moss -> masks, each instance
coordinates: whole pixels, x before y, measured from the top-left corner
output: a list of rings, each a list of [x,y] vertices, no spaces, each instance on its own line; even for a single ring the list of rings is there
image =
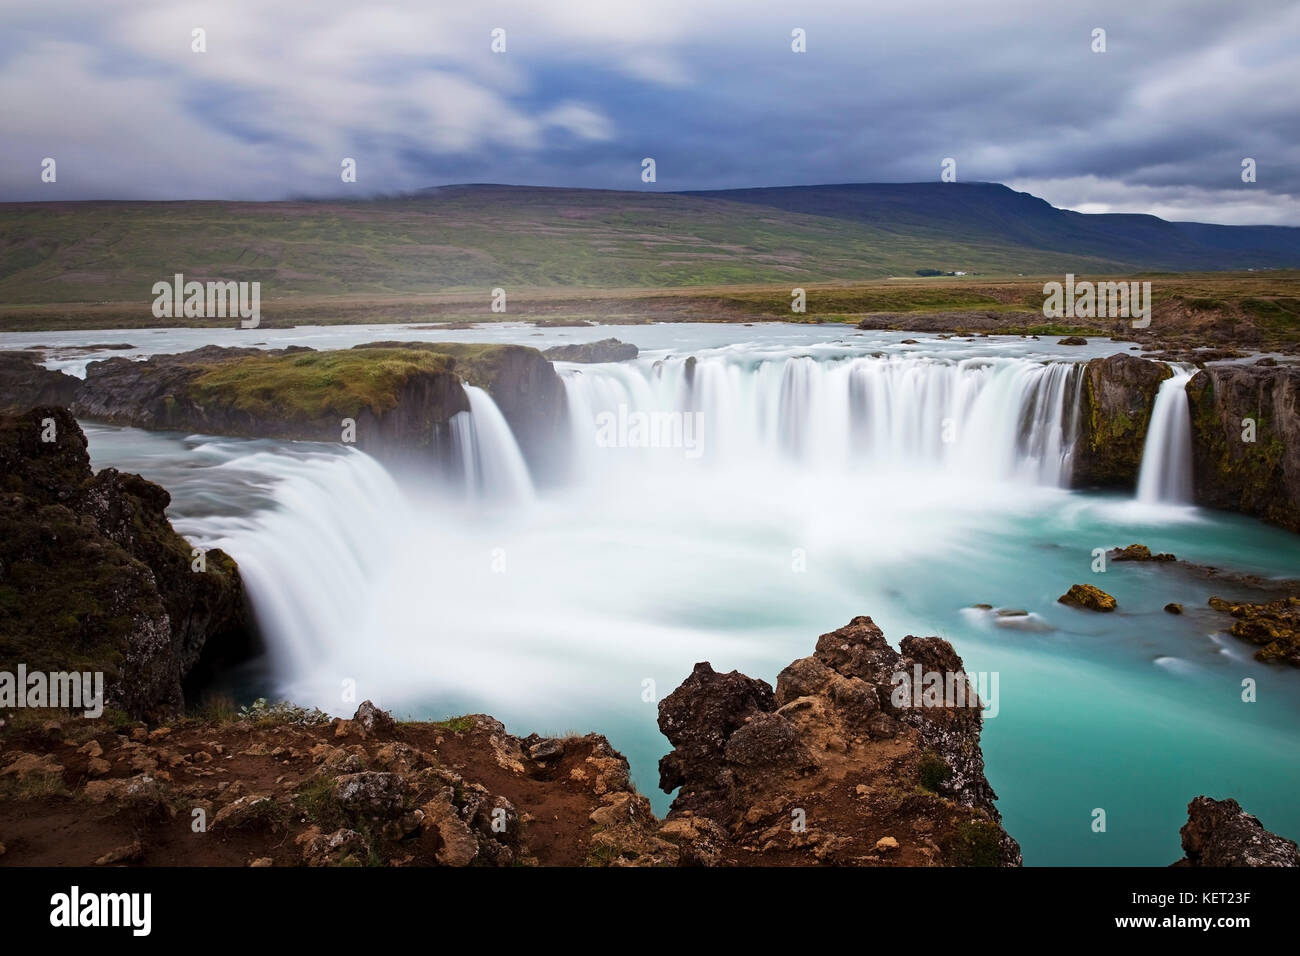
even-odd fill
[[[945,759],[936,752],[931,750],[926,750],[922,754],[918,770],[921,787],[928,791],[937,793],[942,785],[951,777],[952,771]]]
[[[362,407],[377,415],[396,406],[402,386],[414,375],[450,371],[454,362],[447,356],[438,352],[407,348],[342,350],[245,357],[220,363],[202,372],[190,386],[190,397],[200,405],[212,404],[229,407],[252,415],[310,421],[354,416]]]
[[[305,814],[309,821],[325,831],[336,830],[344,824],[344,815],[334,795],[335,781],[325,774],[319,774],[310,778],[299,786],[295,799],[295,807]]]
[[[438,721],[432,722],[433,726],[443,728],[459,734],[468,732],[474,728],[474,721],[468,716],[461,716]]]
[[[948,844],[949,855],[953,864],[961,866],[992,867],[1001,865],[1001,851],[1002,835],[998,826],[986,821],[974,819],[959,824]]]

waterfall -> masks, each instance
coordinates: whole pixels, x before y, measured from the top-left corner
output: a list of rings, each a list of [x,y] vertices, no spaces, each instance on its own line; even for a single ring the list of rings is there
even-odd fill
[[[1185,390],[1193,372],[1176,368],[1174,375],[1160,384],[1154,403],[1142,456],[1137,495],[1138,500],[1145,503],[1188,504],[1192,500],[1191,469],[1192,454],[1190,414]]]
[[[608,468],[612,459],[596,441],[600,416],[640,412],[653,416],[698,412],[704,436],[701,456],[715,466],[754,469],[788,460],[813,469],[905,471],[922,468],[966,479],[1021,480],[1052,486],[1068,485],[1078,422],[1081,376],[1079,364],[1006,358],[975,358],[956,361],[916,357],[816,359],[808,356],[761,358],[723,355],[697,359],[692,370],[683,358],[594,366],[560,366],[569,400],[577,475],[590,477]],[[641,454],[637,467],[671,467],[672,456]]]
[[[696,623],[743,606],[760,621],[789,612],[776,596],[795,582],[803,604],[852,608],[898,563],[969,549],[969,523],[1007,521],[1066,486],[1079,415],[1080,365],[1006,357],[966,358],[817,356],[800,351],[757,355],[721,349],[687,360],[677,357],[595,365],[558,364],[569,402],[568,481],[538,497],[510,426],[486,391],[467,386],[468,411],[453,417],[448,431],[453,482],[419,471],[393,472],[356,450],[315,449],[306,460],[267,452],[256,463],[271,504],[203,529],[202,537],[239,560],[285,696],[341,713],[340,686],[399,708],[434,701],[442,714],[478,708],[499,715],[550,713],[602,694],[607,708],[630,706],[623,689],[679,666],[683,658],[735,654],[732,638]],[[807,557],[820,573],[792,576],[790,563]],[[643,441],[646,421],[664,442]]]
[[[527,465],[508,423],[488,393],[479,387],[464,385],[471,410],[455,414],[450,421],[454,461],[460,464],[464,479],[464,487],[470,495],[500,500],[527,500],[533,497],[534,489]]]

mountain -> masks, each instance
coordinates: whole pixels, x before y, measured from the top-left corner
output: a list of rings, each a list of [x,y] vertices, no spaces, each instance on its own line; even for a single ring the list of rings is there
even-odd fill
[[[681,193],[594,190],[492,185],[443,187],[394,198],[268,202],[88,202],[0,204],[0,304],[150,301],[152,284],[181,271],[187,279],[261,281],[263,298],[351,295],[388,296],[507,287],[617,289],[858,281],[935,270],[994,275],[1245,269],[1300,266],[1300,228],[1223,226],[1167,222],[1151,216],[1079,214],[996,184],[915,183],[792,187]]]
[[[1000,241],[1044,251],[1126,262],[1130,270],[1202,271],[1248,268],[1288,268],[1300,265],[1300,228],[1272,226],[1236,226],[1168,221],[1146,214],[1088,214],[1055,208],[1040,198],[994,183],[909,183],[905,184],[857,184],[741,189],[684,193],[805,214],[838,219],[912,235],[942,235],[954,240],[977,242]]]

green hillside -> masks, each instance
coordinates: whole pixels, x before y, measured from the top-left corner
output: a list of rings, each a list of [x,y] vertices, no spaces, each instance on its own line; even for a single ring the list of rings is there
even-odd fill
[[[480,290],[496,287],[639,288],[861,280],[913,274],[919,269],[995,274],[1124,271],[1130,263],[1101,256],[1044,251],[994,236],[946,238],[943,230],[861,222],[692,195],[487,186],[446,188],[397,199],[260,203],[204,202],[101,202],[0,204],[0,304],[149,300],[151,284],[182,271],[188,280],[231,279],[263,282],[262,299],[349,294],[397,295]]]

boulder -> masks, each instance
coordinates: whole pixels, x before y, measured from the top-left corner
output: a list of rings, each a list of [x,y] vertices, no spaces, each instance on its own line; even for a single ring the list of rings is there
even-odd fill
[[[608,338],[599,341],[550,347],[543,351],[543,356],[552,361],[563,361],[577,363],[600,363],[626,361],[637,358],[639,351],[637,346],[622,342],[615,338]]]
[[[1272,833],[1255,817],[1245,812],[1234,798],[1218,801],[1206,796],[1198,796],[1188,804],[1188,822],[1179,830],[1185,856],[1174,866],[1211,867],[1300,867],[1300,853],[1296,842]]]
[[[1117,603],[1114,597],[1094,586],[1085,584],[1075,584],[1064,594],[1057,599],[1059,603],[1083,609],[1102,612],[1115,611]]]
[[[359,729],[365,737],[379,737],[391,735],[396,729],[396,724],[391,715],[375,706],[370,700],[365,700],[358,708],[352,720],[353,726]]]

